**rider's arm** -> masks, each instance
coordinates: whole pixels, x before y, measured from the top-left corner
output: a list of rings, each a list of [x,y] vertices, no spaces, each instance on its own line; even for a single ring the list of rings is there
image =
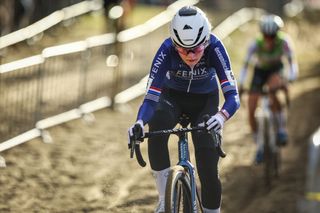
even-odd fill
[[[290,40],[289,42],[289,38],[286,38],[283,43],[283,49],[286,56],[288,60],[289,66],[288,80],[291,81],[295,80],[298,76],[298,66],[295,59],[293,52],[292,46]]]
[[[142,120],[144,124],[147,124],[153,115],[156,106],[159,100],[162,88],[166,73],[167,73],[169,64],[170,57],[169,56],[169,51],[166,42],[164,42],[159,49],[156,54],[153,60],[150,72],[148,81],[146,94],[143,102],[138,112],[137,119],[138,120]]]
[[[248,67],[252,57],[255,53],[257,48],[257,43],[255,40],[249,47],[247,51],[247,54],[245,59],[244,64],[240,72],[239,83],[241,87],[244,84],[247,74]]]
[[[220,112],[222,113],[226,120],[228,120],[236,111],[240,106],[239,96],[238,94],[236,81],[232,72],[231,67],[230,60],[225,48],[221,42],[222,41],[217,41],[214,46],[211,50],[210,57],[212,57],[214,65],[215,68],[219,79],[220,84],[225,100],[225,101]]]

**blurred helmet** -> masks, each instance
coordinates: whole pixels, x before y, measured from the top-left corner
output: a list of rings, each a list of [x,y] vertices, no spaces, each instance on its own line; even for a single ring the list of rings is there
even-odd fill
[[[211,25],[203,11],[198,8],[194,6],[185,6],[180,9],[174,16],[171,22],[170,30],[171,38],[175,45],[185,48],[192,48],[204,43],[208,41],[210,37]]]
[[[279,30],[279,29],[283,27],[283,23],[282,19],[278,16],[274,15],[266,15],[262,17],[260,23],[260,28],[261,32],[265,35],[276,35]]]

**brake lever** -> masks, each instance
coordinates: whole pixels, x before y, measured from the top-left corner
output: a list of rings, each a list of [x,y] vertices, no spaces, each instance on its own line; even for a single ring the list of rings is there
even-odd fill
[[[222,145],[221,143],[222,139],[222,135],[217,133],[213,133],[213,134],[215,138],[215,143],[216,149],[220,157],[225,158],[226,156],[226,154],[223,150],[221,146]]]
[[[139,141],[143,142],[144,138],[139,136],[142,135],[140,126],[137,123],[134,127],[133,132],[133,136],[130,137],[130,142],[129,146],[130,152],[130,158],[133,158],[135,153],[136,157],[136,158],[140,166],[145,167],[146,165],[146,163],[143,158],[140,149],[140,142],[137,143],[137,141]]]
[[[222,135],[217,133],[213,130],[211,130],[207,132],[213,137],[213,138],[215,145],[215,147],[217,151],[219,156],[223,158],[227,157],[226,156],[226,154],[223,150],[221,146],[221,143]],[[203,117],[205,128],[207,127],[206,123],[210,118],[211,117],[207,114],[206,113]]]
[[[130,158],[133,158],[135,149],[134,148],[136,144],[135,140],[135,136],[131,136],[130,139],[130,144],[128,144],[128,148],[130,149]]]

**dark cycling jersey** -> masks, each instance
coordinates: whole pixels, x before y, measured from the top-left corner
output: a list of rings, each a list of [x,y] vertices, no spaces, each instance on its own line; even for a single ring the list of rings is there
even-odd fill
[[[199,62],[192,68],[191,68],[182,60],[177,52],[171,39],[169,38],[164,41],[156,54],[151,67],[146,95],[142,105],[139,110],[137,120],[143,120],[144,124],[148,123],[152,116],[160,95],[163,88],[167,88],[193,94],[203,94],[218,93],[218,84],[220,84],[225,98],[225,102],[222,108],[221,112],[225,115],[227,119],[231,117],[239,107],[239,101],[236,83],[231,68],[229,57],[221,41],[215,36],[211,34],[209,44]]]

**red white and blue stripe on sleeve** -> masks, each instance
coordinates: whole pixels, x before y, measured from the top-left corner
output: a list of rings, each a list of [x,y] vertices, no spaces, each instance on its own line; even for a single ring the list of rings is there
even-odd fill
[[[220,81],[220,83],[223,93],[226,93],[230,91],[235,90],[235,86],[230,83],[229,81],[224,79],[225,80]]]
[[[156,105],[159,101],[160,96],[162,87],[168,67],[170,63],[168,62],[170,59],[168,56],[168,48],[166,47],[166,43],[164,42],[159,49],[156,54],[153,60],[149,77],[148,82],[147,91],[143,102],[140,108],[138,113],[137,120],[143,120],[144,125],[145,124],[150,120],[153,115]]]
[[[150,86],[149,90],[148,90],[146,95],[145,98],[146,99],[151,100],[157,102],[159,101],[159,98],[161,93],[161,89],[154,86]]]
[[[159,101],[160,96],[161,92],[161,89],[153,86],[152,87],[151,85],[146,94],[143,102],[140,108],[138,113],[137,120],[142,120],[144,124],[148,123],[151,118],[152,118],[156,105]]]
[[[235,112],[239,107],[240,106],[240,102],[239,98],[235,81],[231,82],[228,80],[224,79],[220,81],[220,85],[224,95],[225,99],[225,101],[222,108],[220,112],[222,112],[226,119],[229,119]]]

